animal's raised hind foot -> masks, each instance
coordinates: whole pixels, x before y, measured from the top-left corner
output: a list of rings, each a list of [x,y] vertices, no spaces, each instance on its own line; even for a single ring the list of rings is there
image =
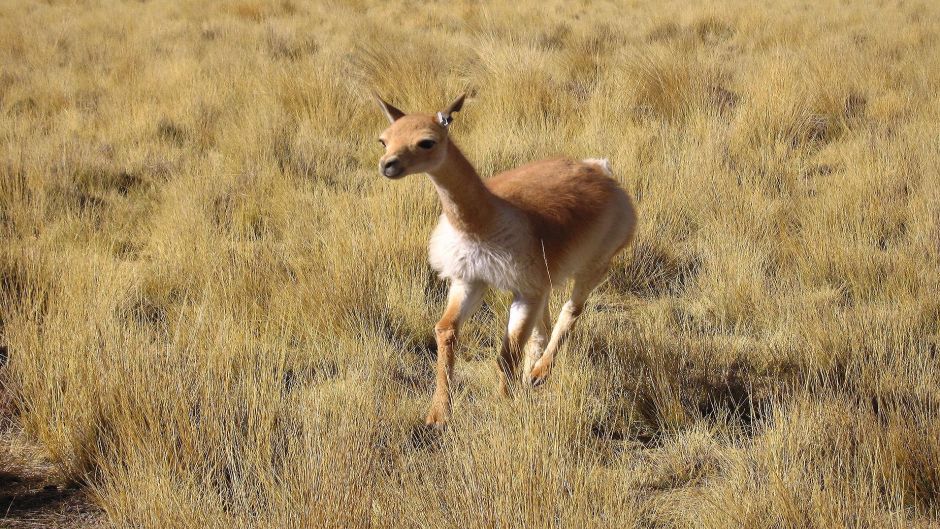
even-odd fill
[[[546,382],[550,374],[552,366],[551,358],[546,359],[544,356],[538,360],[533,368],[529,376],[529,383],[534,387],[538,387]]]

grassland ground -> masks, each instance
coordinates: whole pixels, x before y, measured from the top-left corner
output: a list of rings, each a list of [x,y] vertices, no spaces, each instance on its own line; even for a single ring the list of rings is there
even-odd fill
[[[0,526],[91,524],[109,527],[695,527],[938,527],[940,514],[940,3],[926,1],[842,2],[763,1],[438,3],[278,0],[203,2],[80,0],[0,3],[0,339],[4,354],[0,480],[17,476],[0,494],[36,492],[36,511],[0,514]],[[462,334],[454,386],[454,420],[446,430],[429,433],[421,427],[433,382],[433,331],[447,287],[426,264],[426,241],[439,213],[437,197],[423,175],[390,183],[376,171],[384,119],[368,93],[373,88],[404,110],[434,111],[466,89],[470,96],[451,128],[456,141],[484,177],[542,156],[608,157],[618,179],[636,199],[641,218],[638,238],[594,295],[546,386],[505,401],[493,397],[496,355],[510,299],[492,292]],[[556,314],[566,294],[559,284],[550,304]]]
[[[65,484],[56,470],[48,461],[42,451],[11,421],[6,418],[0,423],[0,500],[0,525],[6,529],[48,528],[53,527],[93,528],[103,526],[104,520],[102,514],[81,487]]]

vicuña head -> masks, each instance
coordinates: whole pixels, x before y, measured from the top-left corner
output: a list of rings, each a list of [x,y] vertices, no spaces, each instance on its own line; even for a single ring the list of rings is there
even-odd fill
[[[380,160],[379,168],[381,173],[388,178],[396,179],[411,174],[434,171],[445,159],[448,146],[447,128],[453,119],[451,115],[461,109],[466,96],[462,95],[451,104],[435,115],[417,113],[408,115],[376,96],[391,125],[379,137],[379,141],[386,148],[386,153]]]
[[[425,171],[438,192],[443,213],[430,239],[429,258],[431,266],[450,283],[447,306],[434,328],[438,347],[436,387],[426,421],[430,424],[444,424],[451,412],[450,387],[459,327],[479,306],[486,287],[491,286],[513,293],[508,325],[497,364],[499,394],[508,395],[516,383],[518,362],[526,353],[521,378],[522,385],[539,385],[547,379],[560,345],[582,311],[589,293],[603,280],[613,256],[633,241],[638,217],[630,198],[614,179],[606,159],[575,160],[563,158],[536,161],[483,180],[448,135],[454,113],[462,109],[464,95],[436,114],[407,114],[376,96],[381,108],[391,124],[379,137],[387,152],[380,158],[379,171],[390,179]],[[568,278],[573,279],[572,291],[551,331],[547,308],[552,286],[562,287]]]

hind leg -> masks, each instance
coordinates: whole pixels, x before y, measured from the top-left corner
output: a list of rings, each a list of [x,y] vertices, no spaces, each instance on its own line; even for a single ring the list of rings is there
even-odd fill
[[[571,297],[562,308],[551,334],[548,344],[540,358],[536,361],[529,376],[529,382],[533,385],[539,385],[546,380],[551,370],[557,352],[583,310],[587,297],[603,279],[608,268],[606,265],[595,269],[575,275]]]
[[[511,386],[518,380],[516,370],[533,329],[542,318],[547,299],[547,293],[540,293],[535,295],[525,296],[517,294],[512,302],[507,332],[504,338],[500,355],[498,360],[499,372],[498,393],[506,397],[511,393]]]
[[[537,320],[524,352],[525,356],[522,377],[523,384],[528,383],[533,368],[545,349],[550,337],[551,322],[546,300],[545,306],[542,308],[541,317]]]

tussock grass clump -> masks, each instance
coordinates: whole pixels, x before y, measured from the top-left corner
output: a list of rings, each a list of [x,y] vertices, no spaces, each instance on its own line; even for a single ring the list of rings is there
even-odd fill
[[[22,435],[0,435],[0,455],[41,453],[63,480],[84,488],[114,527],[926,527],[940,520],[940,301],[940,96],[940,12],[931,4],[851,5],[635,3],[584,6],[561,2],[502,5],[279,1],[176,4],[162,0],[124,5],[14,4],[0,9],[0,422],[22,428]],[[369,97],[373,88],[409,112],[434,110],[463,90],[471,95],[451,133],[484,176],[542,156],[606,157],[641,211],[639,236],[595,294],[548,385],[504,401],[494,398],[495,355],[509,299],[495,292],[463,330],[454,385],[455,421],[442,432],[421,427],[436,356],[432,331],[447,288],[426,265],[427,236],[439,212],[436,195],[421,176],[390,183],[374,171],[384,119]],[[560,291],[550,301],[555,314],[564,298]]]

